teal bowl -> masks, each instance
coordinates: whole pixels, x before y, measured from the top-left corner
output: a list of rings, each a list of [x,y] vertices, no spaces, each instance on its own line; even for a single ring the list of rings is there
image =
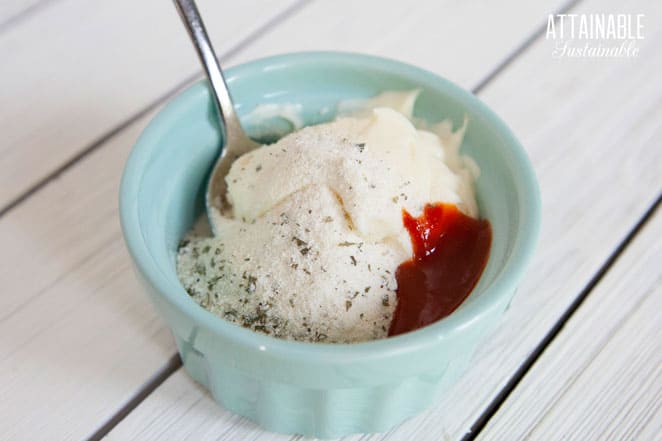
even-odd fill
[[[494,327],[507,307],[533,253],[540,225],[540,201],[534,171],[521,145],[504,123],[475,96],[435,74],[395,61],[358,54],[317,52],[281,55],[252,62],[226,70],[227,78],[240,118],[261,103],[301,103],[305,124],[317,123],[333,117],[332,110],[340,100],[373,96],[383,90],[422,89],[414,115],[433,122],[449,118],[458,126],[466,114],[470,123],[461,150],[475,159],[482,171],[476,186],[481,215],[492,223],[493,240],[490,258],[480,282],[465,302],[447,318],[417,331],[377,341],[354,344],[326,344],[286,341],[253,332],[223,320],[203,309],[189,297],[177,278],[175,263],[178,242],[204,210],[206,179],[220,148],[221,136],[206,83],[196,83],[171,101],[150,123],[135,145],[126,164],[120,189],[120,211],[123,233],[137,273],[153,303],[171,329],[188,374],[208,389],[218,404],[257,423],[266,430],[325,438],[349,434],[385,431],[428,407],[464,373],[480,340]]]

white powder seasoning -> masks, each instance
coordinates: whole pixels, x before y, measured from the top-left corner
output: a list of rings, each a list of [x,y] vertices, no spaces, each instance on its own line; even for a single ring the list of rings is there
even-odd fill
[[[283,338],[305,341],[338,343],[370,340],[386,337],[396,302],[394,272],[403,256],[391,248],[368,242],[351,230],[339,201],[330,189],[323,187],[312,186],[296,193],[250,224],[239,221],[227,221],[218,237],[210,238],[191,238],[179,249],[178,272],[187,291],[199,304],[227,320],[260,332]],[[301,217],[302,206],[306,215]]]
[[[216,237],[201,237],[192,233],[181,244],[177,264],[178,274],[189,295],[203,307],[230,321],[253,330],[281,338],[313,342],[344,343],[386,338],[397,302],[395,274],[397,267],[412,256],[410,240],[402,224],[402,209],[417,217],[427,202],[453,202],[466,214],[476,217],[477,211],[473,190],[474,166],[458,154],[462,133],[453,134],[445,125],[439,134],[417,129],[410,121],[414,92],[394,100],[405,104],[406,110],[380,107],[363,114],[297,130],[274,144],[254,150],[235,161],[226,179],[233,213],[228,218],[215,211],[211,216]]]

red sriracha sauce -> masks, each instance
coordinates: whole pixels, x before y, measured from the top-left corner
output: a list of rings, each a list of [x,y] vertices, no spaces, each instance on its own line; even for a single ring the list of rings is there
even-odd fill
[[[491,226],[487,220],[478,220],[465,215],[453,204],[427,204],[421,217],[415,218],[403,209],[403,222],[410,235],[413,248],[413,258],[398,266],[396,273],[398,303],[387,335],[392,336],[408,332],[420,328],[437,321],[453,312],[468,296],[477,283],[487,263],[492,237]]]

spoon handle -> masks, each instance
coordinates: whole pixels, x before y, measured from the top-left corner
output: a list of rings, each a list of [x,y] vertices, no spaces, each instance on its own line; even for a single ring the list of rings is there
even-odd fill
[[[174,0],[175,5],[193,43],[197,53],[206,71],[210,83],[213,90],[212,94],[221,118],[222,126],[227,146],[229,139],[236,137],[246,137],[236,115],[230,94],[221,69],[194,0]]]

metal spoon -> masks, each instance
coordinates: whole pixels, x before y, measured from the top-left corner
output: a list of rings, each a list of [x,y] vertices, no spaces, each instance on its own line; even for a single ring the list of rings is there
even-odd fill
[[[214,229],[214,209],[217,209],[219,214],[228,212],[229,204],[225,197],[226,191],[226,185],[225,178],[228,173],[233,161],[240,156],[258,147],[259,144],[251,140],[244,131],[235,112],[233,102],[221,69],[194,0],[174,0],[175,5],[193,43],[207,76],[220,119],[219,124],[223,131],[224,145],[216,162],[209,178],[206,196],[206,207],[212,230]]]

